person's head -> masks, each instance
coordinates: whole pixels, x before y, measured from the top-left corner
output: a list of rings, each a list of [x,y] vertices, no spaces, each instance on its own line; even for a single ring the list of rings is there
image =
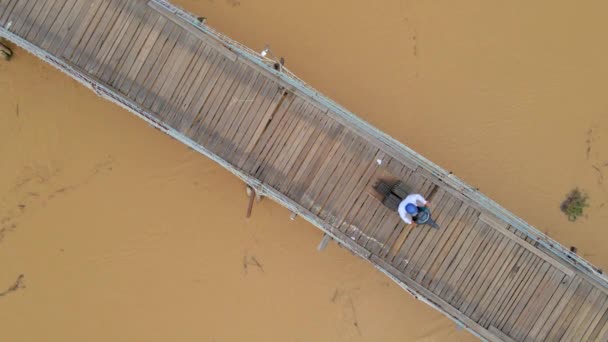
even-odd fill
[[[411,203],[408,203],[405,208],[407,213],[413,216],[414,215],[418,214],[418,210],[417,206]]]

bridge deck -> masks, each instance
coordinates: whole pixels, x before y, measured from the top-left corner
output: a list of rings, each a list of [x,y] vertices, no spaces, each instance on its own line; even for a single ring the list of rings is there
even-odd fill
[[[608,293],[605,281],[591,266],[534,230],[421,157],[344,113],[340,107],[329,105],[289,75],[264,66],[267,61],[219,38],[192,17],[166,3],[140,0],[0,0],[0,34],[15,42],[185,143],[211,157],[264,193],[311,221],[355,253],[365,258],[420,299],[424,300],[484,339],[495,341],[608,340]],[[436,230],[423,226],[411,229],[370,194],[369,188],[379,179],[404,181],[411,189],[430,198],[436,219],[442,229]]]

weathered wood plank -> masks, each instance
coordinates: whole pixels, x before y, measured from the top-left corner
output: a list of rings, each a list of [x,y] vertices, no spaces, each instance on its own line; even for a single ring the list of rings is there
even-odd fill
[[[569,276],[573,276],[574,272],[572,269],[566,267],[552,258],[548,256],[537,248],[533,247],[527,243],[521,243],[521,240],[513,233],[506,229],[508,224],[499,220],[488,213],[485,213],[480,216],[480,220],[485,222],[502,233],[507,237],[517,242],[519,240],[522,246],[523,246],[536,255],[560,270],[565,274]]]
[[[181,27],[189,32],[206,41],[209,45],[214,47],[218,52],[222,54],[227,58],[234,62],[237,58],[236,54],[219,41],[213,39],[206,35],[201,31],[194,27],[190,24],[184,21],[173,13],[170,12],[165,8],[159,5],[152,1],[148,2],[150,7],[157,11],[161,14]]]
[[[582,283],[574,293],[572,297],[567,301],[565,306],[558,317],[553,318],[555,322],[548,333],[545,339],[551,341],[556,340],[560,340],[567,329],[569,325],[591,291],[593,287],[588,283]]]
[[[419,283],[423,284],[428,275],[432,277],[434,273],[439,266],[436,262],[439,259],[443,260],[447,251],[445,247],[451,241],[455,241],[457,237],[461,232],[463,226],[462,222],[467,219],[472,210],[467,204],[460,202],[460,206],[457,212],[453,216],[445,218],[445,221],[440,224],[440,227],[443,231],[439,234],[435,241],[431,243],[432,248],[429,248],[427,255],[423,258],[423,263],[415,279]]]
[[[573,336],[574,339],[582,341],[587,341],[591,340],[591,335],[596,328],[601,325],[600,323],[602,318],[604,314],[608,313],[608,296],[604,296],[604,301],[602,305],[595,311],[593,316],[588,318],[589,324],[585,331],[581,331],[582,335],[581,337]]]
[[[561,339],[564,341],[580,341],[583,335],[587,330],[591,322],[597,313],[598,309],[603,306],[607,296],[598,289],[593,289],[584,302],[574,318],[573,318]]]
[[[536,257],[535,255],[526,250],[526,257],[520,265],[516,264],[504,285],[504,291],[501,292],[500,296],[497,296],[495,308],[487,318],[487,324],[496,325],[500,322],[513,303],[518,297],[518,295],[522,289],[522,285],[527,282],[534,273],[543,263],[541,259]],[[483,316],[479,323],[485,324]]]

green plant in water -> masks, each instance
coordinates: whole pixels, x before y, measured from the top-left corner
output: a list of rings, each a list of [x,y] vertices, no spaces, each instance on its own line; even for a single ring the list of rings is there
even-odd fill
[[[584,208],[588,207],[588,202],[587,204],[588,197],[585,193],[581,191],[577,188],[576,188],[567,195],[565,200],[560,207],[561,211],[566,214],[569,220],[574,222],[581,216],[583,215]]]

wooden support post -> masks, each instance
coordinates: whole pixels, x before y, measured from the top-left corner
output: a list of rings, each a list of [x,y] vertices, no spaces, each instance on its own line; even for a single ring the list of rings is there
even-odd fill
[[[0,55],[3,59],[7,61],[10,60],[13,55],[13,52],[11,48],[10,48],[6,45],[0,39]]]
[[[319,244],[317,248],[317,249],[319,252],[324,250],[327,246],[330,240],[332,240],[332,238],[330,235],[326,234],[324,234],[323,238]]]
[[[249,197],[249,200],[247,209],[246,218],[250,218],[252,211],[254,200],[256,197],[256,193],[254,189],[249,186],[247,186],[247,193]]]
[[[292,213],[290,217],[290,220],[294,221],[296,219],[297,215],[297,213],[293,212]]]

